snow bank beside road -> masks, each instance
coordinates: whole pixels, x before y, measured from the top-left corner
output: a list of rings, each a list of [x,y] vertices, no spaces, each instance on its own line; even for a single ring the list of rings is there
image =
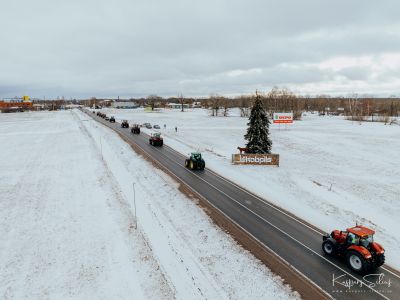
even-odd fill
[[[126,119],[136,123],[148,122],[160,125],[165,144],[184,154],[194,151],[202,151],[207,166],[249,190],[288,210],[324,230],[329,231],[335,228],[342,229],[355,225],[356,221],[377,230],[376,238],[387,250],[387,263],[400,270],[400,236],[398,230],[397,219],[400,214],[400,161],[398,154],[400,147],[400,127],[384,125],[383,123],[365,123],[351,122],[338,117],[321,117],[310,114],[286,130],[284,126],[272,125],[270,130],[273,142],[273,153],[280,153],[280,167],[231,166],[231,154],[237,152],[236,146],[244,146],[247,119],[238,117],[237,111],[233,111],[230,117],[210,117],[207,111],[202,109],[189,110],[183,113],[177,110],[163,110],[156,112],[146,112],[142,110],[126,110],[106,109],[107,114],[113,114],[119,119]],[[173,131],[176,125],[179,132]],[[163,129],[165,123],[167,128]]]
[[[174,295],[158,266],[146,241],[140,231],[131,231],[132,215],[112,175],[102,162],[97,148],[95,148],[90,138],[69,112],[44,112],[42,113],[0,114],[0,237],[0,298],[8,299],[129,299],[133,296],[138,299],[172,299]]]

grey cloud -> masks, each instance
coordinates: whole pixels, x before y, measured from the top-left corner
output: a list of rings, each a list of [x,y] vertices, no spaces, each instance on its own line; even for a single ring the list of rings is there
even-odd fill
[[[0,19],[0,42],[4,46],[0,47],[0,97],[15,95],[21,91],[41,97],[62,95],[81,97],[92,95],[105,96],[128,95],[144,96],[153,93],[172,95],[179,93],[190,95],[206,95],[217,92],[230,94],[251,92],[256,88],[278,85],[294,86],[331,82],[337,73],[308,66],[338,56],[379,55],[386,52],[400,52],[400,42],[398,30],[400,23],[396,14],[400,7],[397,1],[374,2],[356,1],[288,1],[269,0],[239,1],[232,0],[206,1],[143,1],[121,0],[111,2],[106,0],[68,1],[43,0],[29,1],[15,0],[2,4],[3,15]],[[379,84],[380,76],[375,77],[376,82],[366,75],[372,71],[367,68],[362,73],[356,69],[341,72],[351,80],[363,80],[376,88],[376,93],[384,93]],[[225,76],[229,71],[260,68],[262,72],[234,77]],[[296,68],[281,67],[286,64]]]

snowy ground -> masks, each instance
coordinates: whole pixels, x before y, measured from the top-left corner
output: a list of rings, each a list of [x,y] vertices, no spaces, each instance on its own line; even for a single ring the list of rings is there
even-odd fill
[[[347,228],[358,222],[376,229],[376,238],[387,250],[387,263],[400,270],[400,235],[398,229],[398,217],[400,213],[400,126],[368,122],[362,123],[347,121],[340,117],[321,117],[309,114],[285,130],[284,126],[271,125],[271,135],[273,142],[273,153],[280,153],[280,167],[236,166],[231,165],[231,153],[237,153],[236,146],[245,146],[243,136],[246,130],[247,119],[238,117],[238,111],[233,111],[229,117],[210,117],[206,110],[196,109],[183,112],[176,110],[162,110],[155,112],[146,112],[140,109],[134,110],[126,110],[104,109],[108,114],[116,116],[117,120],[127,119],[139,123],[147,122],[160,125],[166,144],[185,154],[193,150],[203,151],[208,167],[220,173],[248,189],[305,219],[324,230],[329,231],[335,228]],[[178,131],[173,130],[176,125]]]
[[[115,133],[93,121],[79,111],[0,114],[0,233],[2,240],[0,244],[0,298],[7,299],[203,299],[286,299],[296,297],[280,280],[212,223],[201,209],[179,192],[177,184],[137,155]],[[132,212],[133,182],[135,182],[138,222],[138,230],[134,229],[135,220]]]

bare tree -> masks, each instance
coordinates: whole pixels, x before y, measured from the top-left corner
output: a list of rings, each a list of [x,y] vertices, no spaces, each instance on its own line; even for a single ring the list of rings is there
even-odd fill
[[[293,116],[295,120],[301,119],[302,111],[300,105],[300,101],[303,98],[298,97],[292,92],[286,88],[280,88],[275,86],[266,96],[262,96],[263,100],[264,107],[271,113],[276,112],[293,112]]]
[[[232,104],[230,99],[223,97],[221,97],[221,104],[223,111],[223,116],[226,117],[229,115],[229,109],[230,109]]]
[[[250,97],[241,96],[238,100],[238,104],[240,111],[241,118],[242,117],[246,117],[246,118],[250,116],[251,106],[252,108],[252,102]]]
[[[356,94],[352,94],[349,98],[348,96],[348,105],[351,118],[352,121],[354,121],[356,114],[357,116],[358,105],[359,103],[358,94],[354,93]]]
[[[211,116],[218,116],[218,113],[221,108],[222,97],[218,95],[211,95],[210,98]]]
[[[180,94],[178,97],[179,102],[181,106],[181,112],[184,112],[184,109],[185,99],[183,95],[184,94]]]
[[[147,97],[147,104],[149,104],[151,108],[151,109],[153,112],[156,105],[156,103],[161,101],[162,99],[163,98],[159,96],[154,94],[152,94]]]

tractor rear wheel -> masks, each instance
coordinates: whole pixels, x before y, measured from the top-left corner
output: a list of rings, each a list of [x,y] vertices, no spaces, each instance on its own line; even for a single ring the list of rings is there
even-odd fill
[[[346,261],[349,267],[354,271],[361,274],[368,272],[369,268],[369,263],[359,252],[352,250],[353,251],[349,251],[346,255]]]
[[[335,254],[336,250],[336,246],[333,241],[332,241],[328,239],[322,243],[322,248],[323,252],[327,255],[332,256]]]
[[[381,255],[377,255],[376,261],[375,268],[377,268],[381,266],[385,263],[385,255],[383,254],[379,254]]]

